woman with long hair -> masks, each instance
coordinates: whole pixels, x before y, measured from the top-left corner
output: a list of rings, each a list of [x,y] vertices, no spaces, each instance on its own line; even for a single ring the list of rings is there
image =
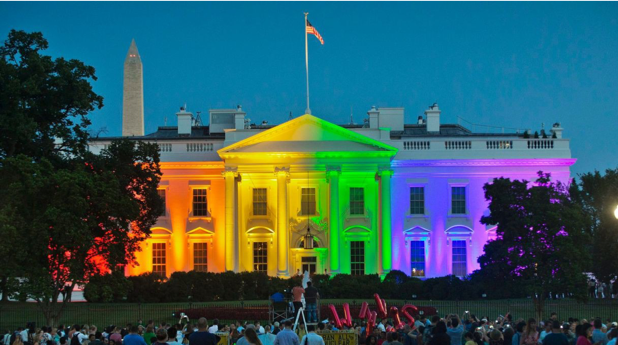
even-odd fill
[[[377,339],[375,335],[369,335],[366,339],[365,345],[377,345]]]
[[[254,329],[250,328],[245,330],[245,337],[249,344],[252,345],[262,345],[262,343],[258,337],[257,334]]]
[[[539,338],[539,333],[537,329],[537,324],[535,318],[530,318],[527,323],[521,336],[520,341],[520,345],[537,345]]]
[[[433,336],[431,340],[429,340],[428,345],[450,345],[451,343],[451,339],[449,335],[447,334],[447,330],[446,323],[443,321],[439,321],[434,328],[432,332],[433,332]]]
[[[592,330],[593,332],[592,326],[589,322],[584,324],[580,326],[576,326],[579,331],[577,335],[577,340],[576,345],[592,345],[590,339],[592,336]]]

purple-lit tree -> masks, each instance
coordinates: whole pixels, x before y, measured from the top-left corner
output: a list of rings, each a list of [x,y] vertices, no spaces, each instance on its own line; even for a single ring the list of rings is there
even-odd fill
[[[489,225],[497,225],[497,239],[487,243],[484,248],[485,254],[479,257],[481,272],[490,273],[482,275],[495,281],[494,288],[498,289],[507,284],[514,284],[525,290],[534,300],[535,312],[538,319],[542,318],[545,299],[551,294],[564,294],[580,300],[586,298],[586,277],[583,270],[588,266],[590,258],[586,249],[590,238],[585,228],[586,222],[579,204],[571,200],[567,186],[559,182],[551,182],[550,175],[539,172],[535,183],[504,178],[495,179],[493,183],[484,185],[485,196],[489,203],[490,215],[481,217],[481,223]]]

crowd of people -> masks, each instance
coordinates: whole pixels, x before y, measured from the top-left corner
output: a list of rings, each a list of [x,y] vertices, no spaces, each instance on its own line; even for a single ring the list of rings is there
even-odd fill
[[[352,327],[339,330],[328,319],[318,323],[298,324],[296,328],[291,320],[280,323],[262,324],[258,321],[221,324],[216,318],[210,323],[203,317],[192,323],[185,316],[175,325],[164,323],[157,325],[151,320],[144,324],[140,321],[120,327],[112,325],[102,330],[93,325],[83,325],[35,328],[31,324],[13,331],[6,330],[1,345],[215,345],[225,336],[231,345],[324,345],[322,334],[344,330],[355,335],[360,345],[615,345],[618,338],[618,323],[596,317],[590,321],[570,318],[560,322],[555,312],[549,319],[539,322],[534,319],[514,319],[509,314],[492,319],[485,317],[478,318],[467,311],[462,318],[454,314],[443,317],[433,316],[430,320],[420,315],[412,326],[407,324],[399,329],[395,328],[390,319],[382,319],[373,327],[368,328],[366,322],[354,323]]]
[[[588,282],[588,294],[590,298],[603,299],[609,299],[618,298],[618,285],[615,280],[618,278],[614,278],[614,280],[611,280],[609,284],[591,278]]]
[[[294,331],[292,320],[263,325],[258,321],[252,322],[238,322],[227,324],[221,324],[215,318],[210,325],[208,320],[202,317],[192,324],[188,319],[183,323],[184,317],[175,326],[165,322],[157,325],[151,319],[144,325],[141,320],[134,324],[128,324],[123,327],[112,325],[100,331],[95,325],[75,325],[67,327],[61,324],[58,328],[47,327],[35,328],[31,325],[18,328],[14,331],[6,330],[2,337],[2,345],[214,345],[219,343],[222,337],[227,337],[230,345],[324,345],[324,340],[317,334],[333,327],[324,323],[304,325],[300,324]]]

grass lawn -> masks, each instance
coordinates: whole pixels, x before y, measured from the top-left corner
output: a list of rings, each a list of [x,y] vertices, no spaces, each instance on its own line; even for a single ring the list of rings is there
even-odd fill
[[[112,324],[117,325],[124,325],[129,322],[137,322],[140,318],[144,321],[151,319],[158,323],[164,321],[171,323],[178,321],[171,316],[173,312],[181,309],[202,308],[213,306],[226,307],[232,309],[240,309],[251,306],[266,306],[268,301],[246,301],[242,302],[177,303],[140,304],[124,303],[109,304],[73,303],[68,305],[61,320],[61,324],[94,324],[101,328]],[[509,312],[516,318],[526,318],[534,316],[534,307],[531,299],[520,299],[516,300],[493,300],[453,301],[387,300],[388,307],[393,306],[401,307],[406,303],[422,306],[431,306],[436,307],[440,315],[455,313],[462,315],[466,310],[479,316],[487,316],[491,319]],[[586,304],[578,303],[572,300],[551,300],[546,302],[545,309],[547,318],[550,312],[557,312],[561,319],[572,317],[589,319],[595,317],[609,318],[615,321],[618,317],[618,300],[593,300]],[[29,321],[34,321],[38,326],[45,325],[45,319],[35,303],[27,303],[11,302],[6,304],[0,304],[0,328],[4,329],[9,328],[13,329],[19,326],[23,326]],[[369,302],[371,310],[376,310],[371,300],[359,299],[357,300],[322,300],[321,304],[338,304],[346,303],[359,305],[364,301]],[[321,315],[322,320],[330,315]],[[340,315],[342,315],[342,309],[338,308]],[[226,323],[230,320],[221,320]]]

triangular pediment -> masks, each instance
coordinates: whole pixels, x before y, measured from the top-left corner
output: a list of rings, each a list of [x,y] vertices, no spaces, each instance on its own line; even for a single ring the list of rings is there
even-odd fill
[[[218,151],[219,155],[223,158],[227,155],[265,153],[301,153],[354,152],[358,153],[369,152],[377,152],[384,156],[393,156],[398,152],[396,148],[311,115],[306,114],[226,147]]]

